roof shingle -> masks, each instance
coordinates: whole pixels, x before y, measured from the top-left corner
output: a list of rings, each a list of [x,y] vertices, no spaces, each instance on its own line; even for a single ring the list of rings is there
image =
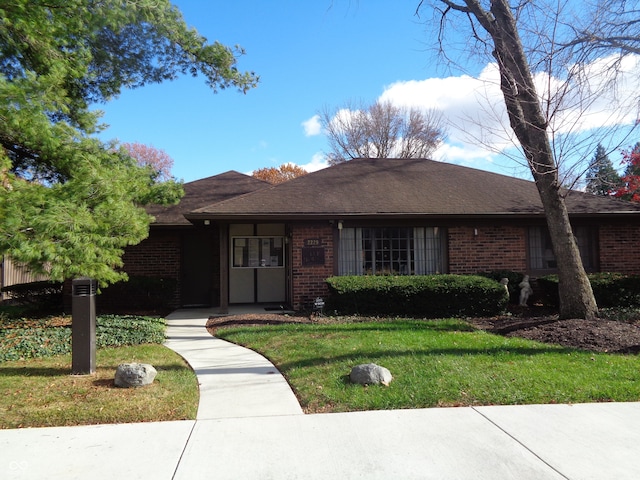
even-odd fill
[[[491,216],[498,215],[541,216],[543,211],[535,182],[437,161],[421,159],[356,159],[300,177],[281,184],[266,187],[249,194],[216,202],[194,210],[187,216],[192,218],[205,217],[214,219],[252,217],[323,217],[416,216]],[[567,206],[571,214],[581,215],[633,213],[640,214],[640,205],[608,197],[600,197],[572,190],[567,197]]]
[[[147,212],[155,218],[154,225],[191,225],[184,215],[205,205],[209,205],[271,186],[266,182],[234,171],[230,171],[221,174],[190,182],[184,184],[185,194],[178,204],[169,206],[152,205],[147,208]]]

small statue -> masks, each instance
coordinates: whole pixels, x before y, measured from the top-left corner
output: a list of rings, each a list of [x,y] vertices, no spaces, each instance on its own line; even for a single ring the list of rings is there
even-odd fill
[[[508,287],[509,279],[505,277],[503,279],[502,277],[499,283],[503,285],[507,295],[509,295],[509,291]]]
[[[519,285],[520,289],[520,293],[519,304],[521,306],[527,306],[527,302],[529,297],[533,292],[533,290],[529,282],[529,276],[525,275],[522,281]]]

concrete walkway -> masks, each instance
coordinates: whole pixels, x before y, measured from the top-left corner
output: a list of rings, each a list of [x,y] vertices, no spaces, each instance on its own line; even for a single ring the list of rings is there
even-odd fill
[[[253,417],[304,414],[288,383],[273,365],[267,359],[253,351],[211,336],[204,327],[210,312],[206,310],[185,310],[176,311],[167,317],[168,324],[166,345],[184,357],[195,371],[200,385],[200,401],[196,420],[242,417]]]
[[[204,328],[207,312],[182,310],[170,315],[167,345],[185,357],[197,372],[202,394],[197,421],[6,430],[0,430],[0,478],[13,479],[232,479],[502,479],[533,480],[558,479],[637,480],[640,476],[640,403],[510,406],[405,410],[309,415],[303,415],[287,383],[271,364],[260,355],[209,336]]]

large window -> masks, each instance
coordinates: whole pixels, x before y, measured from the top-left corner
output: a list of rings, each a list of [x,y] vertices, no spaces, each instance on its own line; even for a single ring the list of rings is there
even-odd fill
[[[340,231],[339,258],[338,265],[339,275],[378,275],[382,274],[405,275],[416,275],[442,273],[445,269],[445,236],[443,230],[437,227],[394,227],[392,228],[344,228]]]
[[[528,236],[529,244],[529,261],[531,270],[548,270],[552,271],[557,269],[557,263],[556,258],[553,252],[552,245],[549,233],[546,227],[530,227]],[[572,228],[577,241],[584,268],[593,271],[597,270],[597,264],[596,231],[592,228],[581,226]]]

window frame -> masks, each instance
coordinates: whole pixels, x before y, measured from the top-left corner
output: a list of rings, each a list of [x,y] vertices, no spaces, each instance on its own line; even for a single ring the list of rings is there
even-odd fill
[[[526,232],[527,264],[529,272],[537,276],[542,276],[557,273],[558,271],[555,255],[551,247],[550,235],[546,226],[540,225],[532,225],[527,227]],[[595,272],[599,271],[598,227],[591,225],[579,225],[572,228],[577,241],[581,257],[585,271],[590,272]],[[536,241],[533,237],[536,231],[540,241],[540,247],[545,246],[545,252],[538,251],[534,254],[533,249]],[[551,266],[540,265],[536,259],[540,258],[543,262],[545,257],[555,265]]]
[[[348,275],[416,275],[446,273],[447,267],[447,230],[438,226],[376,225],[356,226],[340,229],[337,268],[337,274],[341,276]],[[416,248],[420,243],[423,248]]]

